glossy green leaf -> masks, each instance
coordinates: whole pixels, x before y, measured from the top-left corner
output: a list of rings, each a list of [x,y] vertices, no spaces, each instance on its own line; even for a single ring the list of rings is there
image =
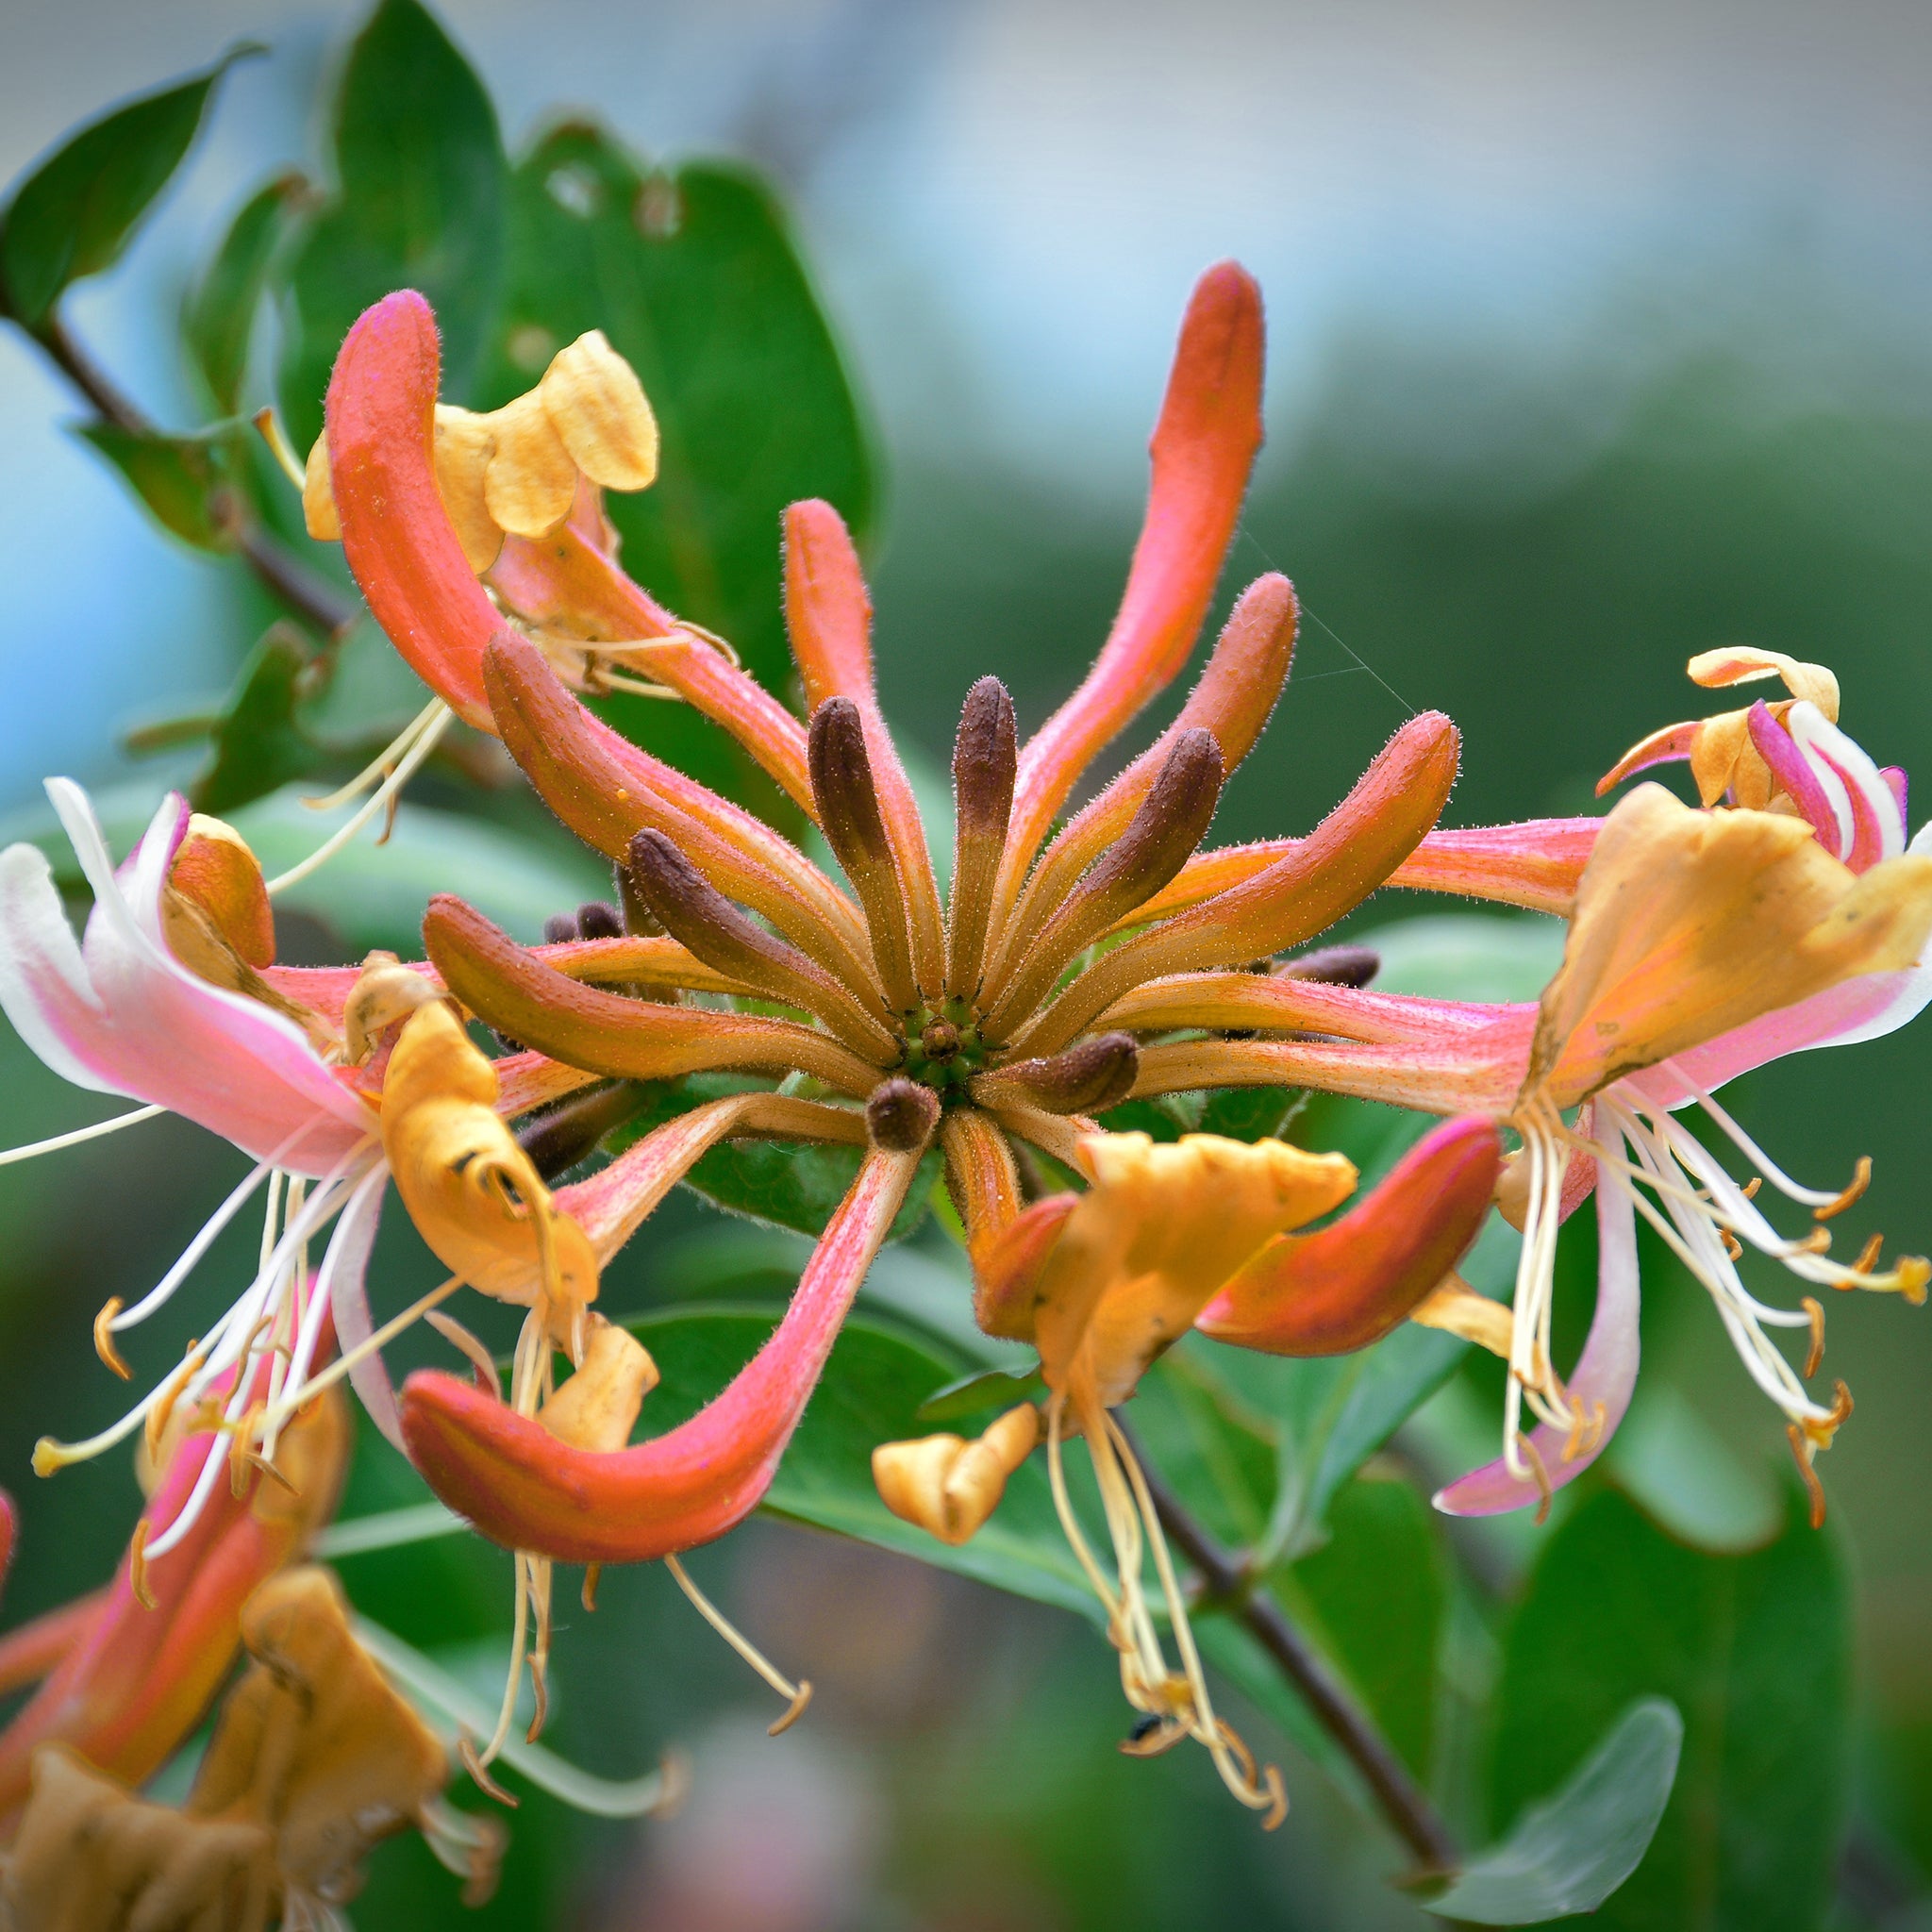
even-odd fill
[[[312,191],[304,175],[292,170],[273,179],[244,203],[184,308],[183,337],[219,410],[230,414],[239,408],[252,330],[275,258]]]
[[[1526,1808],[1507,1839],[1470,1860],[1454,1885],[1425,1908],[1447,1919],[1478,1924],[1522,1926],[1596,1910],[1636,1870],[1658,1827],[1676,1775],[1685,1726],[1676,1707],[1664,1698],[1644,1698],[1633,1705],[1559,1790]]]
[[[289,325],[278,389],[291,438],[305,450],[319,433],[327,379],[342,338],[364,308],[400,287],[417,288],[435,308],[442,346],[442,391],[448,401],[466,401],[497,306],[502,270],[506,169],[494,109],[475,73],[419,0],[382,0],[352,48],[332,121],[338,195],[313,223],[288,266]]]
[[[609,493],[606,505],[623,537],[625,567],[670,608],[729,639],[766,688],[785,692],[791,674],[780,616],[780,513],[791,500],[819,495],[836,503],[863,541],[874,503],[868,448],[848,378],[782,213],[766,187],[745,170],[696,163],[668,173],[650,170],[601,129],[574,122],[550,133],[518,165],[512,181],[508,287],[483,400],[495,405],[533,386],[554,354],[587,329],[600,328],[637,370],[660,423],[660,475],[643,493]],[[609,706],[611,719],[683,769],[708,779],[724,755],[722,735],[682,708],[632,701]]]
[[[1600,1910],[1605,1926],[1695,1932],[1811,1932],[1829,1898],[1846,1803],[1851,1623],[1843,1564],[1835,1536],[1811,1531],[1794,1496],[1783,1536],[1767,1548],[1739,1557],[1700,1553],[1673,1541],[1624,1495],[1606,1491],[1588,1499],[1552,1536],[1507,1642],[1491,1774],[1494,1820],[1504,1825],[1570,1775],[1589,1739],[1602,1735],[1635,1696],[1666,1696],[1685,1714],[1682,1770],[1647,1857]]]
[[[1366,1474],[1342,1487],[1329,1510],[1330,1541],[1273,1578],[1286,1608],[1300,1616],[1345,1674],[1385,1735],[1416,1774],[1426,1781],[1432,1767],[1448,1581],[1439,1520],[1407,1480]]]
[[[1036,1456],[1016,1474],[994,1515],[970,1542],[955,1550],[891,1515],[878,1499],[871,1475],[871,1453],[877,1443],[931,1434],[918,1410],[933,1392],[957,1377],[964,1362],[934,1341],[874,1314],[848,1319],[763,1506],[766,1512],[892,1549],[1015,1593],[1091,1615],[1092,1599],[1057,1521],[1042,1458]],[[628,1324],[651,1350],[664,1378],[647,1400],[641,1427],[649,1436],[674,1428],[719,1392],[769,1335],[775,1317],[770,1311],[707,1307],[644,1315]]]
[[[128,102],[72,136],[18,186],[0,220],[0,301],[12,317],[30,329],[43,325],[62,291],[75,281],[111,266],[192,146],[215,87],[233,61],[262,49],[242,44],[199,74],[168,88]]]
[[[234,549],[243,510],[240,501],[231,443],[222,436],[174,436],[132,431],[102,421],[80,425],[76,432],[113,465],[157,522],[173,535],[199,549],[219,554]]]

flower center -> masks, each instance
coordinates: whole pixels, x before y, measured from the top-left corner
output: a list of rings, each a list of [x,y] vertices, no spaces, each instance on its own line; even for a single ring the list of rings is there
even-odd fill
[[[928,1087],[945,1100],[964,1097],[966,1083],[986,1065],[989,1049],[981,1040],[976,1016],[963,998],[954,997],[936,1008],[923,1005],[908,1019],[905,1075]]]

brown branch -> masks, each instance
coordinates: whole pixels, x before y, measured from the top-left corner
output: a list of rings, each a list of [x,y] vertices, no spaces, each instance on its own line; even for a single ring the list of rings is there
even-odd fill
[[[1241,1624],[1277,1664],[1319,1724],[1356,1767],[1387,1821],[1422,1867],[1412,1877],[1447,1874],[1459,1864],[1459,1850],[1445,1823],[1385,1740],[1244,1562],[1222,1547],[1137,1447],[1136,1453],[1163,1529],[1202,1575],[1208,1598]]]
[[[261,526],[250,525],[235,528],[237,553],[269,591],[331,640],[340,637],[360,616],[359,608]],[[105,422],[132,435],[150,436],[160,432],[89,358],[66,329],[58,313],[52,313],[28,334]]]

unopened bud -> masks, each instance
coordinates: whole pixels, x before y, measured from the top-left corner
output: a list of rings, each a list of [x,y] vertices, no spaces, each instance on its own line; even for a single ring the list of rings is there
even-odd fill
[[[872,1094],[864,1109],[868,1133],[874,1145],[888,1152],[909,1153],[922,1151],[930,1140],[940,1118],[941,1104],[932,1090],[910,1079],[896,1077],[883,1082]]]

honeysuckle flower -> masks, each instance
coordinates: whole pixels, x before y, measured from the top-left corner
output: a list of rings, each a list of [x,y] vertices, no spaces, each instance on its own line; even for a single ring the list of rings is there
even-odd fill
[[[1444,1112],[1484,1112],[1514,1128],[1524,1143],[1500,1191],[1524,1238],[1506,1345],[1511,1370],[1503,1458],[1449,1486],[1437,1501],[1454,1513],[1484,1513],[1543,1502],[1599,1455],[1628,1403],[1638,1368],[1635,1215],[1642,1214],[1708,1291],[1752,1377],[1784,1411],[1794,1454],[1823,1514],[1812,1460],[1850,1411],[1843,1386],[1824,1404],[1804,1389],[1822,1354],[1823,1307],[1808,1295],[1798,1311],[1768,1307],[1745,1289],[1735,1261],[1748,1243],[1809,1283],[1924,1295],[1928,1265],[1913,1257],[1880,1271],[1876,1241],[1851,1265],[1827,1258],[1825,1228],[1788,1241],[1674,1111],[1694,1102],[1774,1188],[1826,1221],[1862,1192],[1869,1161],[1841,1193],[1803,1188],[1781,1173],[1710,1096],[1727,1079],[1790,1052],[1872,1037],[1906,1023],[1929,996],[1924,958],[1932,923],[1932,857],[1905,836],[1903,791],[1804,698],[1775,716],[1763,705],[1744,715],[1750,750],[1775,777],[1762,808],[1690,809],[1653,784],[1638,788],[1601,823],[1579,883],[1562,967],[1535,1006],[1483,1007],[1248,975],[1144,985],[1100,1017],[1132,1033],[1218,1024],[1319,1038],[1153,1045],[1142,1050],[1137,1091],[1155,1094],[1216,1079],[1301,1083]],[[1551,1365],[1549,1328],[1557,1226],[1595,1184],[1602,1263],[1595,1317],[1581,1358],[1566,1385]],[[1501,1310],[1450,1285],[1416,1310],[1419,1318],[1495,1346]],[[1801,1376],[1765,1333],[1783,1326],[1809,1330],[1811,1346]],[[1518,1416],[1526,1403],[1540,1425],[1524,1436]]]
[[[158,1417],[143,1458],[154,1472],[146,1508],[110,1584],[0,1639],[0,1686],[9,1692],[38,1682],[39,1688],[0,1733],[0,1830],[26,1803],[36,1753],[52,1744],[70,1746],[108,1777],[138,1786],[158,1769],[190,1735],[230,1670],[242,1635],[243,1607],[259,1586],[303,1556],[315,1531],[332,1515],[344,1475],[352,1439],[349,1419],[338,1397],[325,1393],[291,1422],[281,1439],[275,1476],[264,1469],[239,1466],[237,1481],[215,1484],[185,1535],[150,1556],[202,1490],[205,1472],[227,1467],[226,1441],[176,1405],[168,1417]],[[257,1390],[265,1385],[266,1371],[256,1368]]]
[[[458,900],[433,900],[424,937],[440,987],[504,1036],[607,1079],[664,1081],[725,1071],[775,1084],[693,1108],[559,1197],[604,1255],[596,1222],[621,1240],[715,1141],[733,1131],[847,1141],[867,1151],[773,1337],[712,1405],[669,1434],[622,1447],[650,1378],[625,1369],[621,1402],[588,1401],[612,1440],[596,1442],[471,1380],[423,1371],[402,1391],[403,1440],[436,1491],[488,1534],[536,1561],[669,1560],[739,1523],[765,1492],[868,1264],[934,1150],[975,1256],[981,1313],[1050,1257],[1074,1209],[1072,1197],[1026,1208],[1024,1148],[1089,1179],[1109,1160],[1092,1116],[1125,1097],[1136,1079],[1137,1043],[1097,1017],[1149,975],[1212,973],[1299,948],[1391,877],[1522,904],[1567,904],[1584,848],[1573,828],[1431,836],[1457,770],[1457,732],[1439,713],[1412,718],[1313,835],[1234,858],[1195,858],[1228,772],[1256,743],[1291,667],[1297,607],[1286,579],[1265,575],[1239,599],[1197,686],[1173,725],[1051,839],[1052,825],[1096,753],[1180,671],[1208,608],[1259,439],[1261,319],[1254,284],[1225,264],[1195,290],[1154,440],[1151,502],[1118,620],[1090,677],[1023,748],[1007,691],[989,677],[968,693],[954,751],[956,833],[951,895],[941,898],[925,830],[873,689],[870,600],[851,538],[827,504],[795,504],[784,518],[786,614],[810,719],[801,724],[621,574],[612,546],[575,513],[541,545],[505,546],[478,584],[438,463],[434,322],[418,296],[390,296],[350,331],[330,385],[326,448],[333,502],[350,567],[397,648],[452,708],[494,730],[561,821],[619,867],[629,936],[592,940],[568,963],[518,945]],[[1264,1249],[1254,1331],[1278,1349],[1359,1346],[1423,1300],[1474,1236],[1492,1183],[1496,1135],[1486,1119],[1463,1133],[1489,1154],[1379,1191],[1361,1210],[1377,1236],[1344,1253],[1268,1245],[1354,1186],[1353,1169],[1274,1146],[1262,1161],[1315,1161],[1329,1180],[1323,1206],[1279,1214],[1222,1266],[1191,1277],[1186,1324]],[[583,654],[623,638],[660,639],[650,673],[725,727],[821,829],[845,877],[836,882],[780,833],[616,735],[575,700]],[[1196,1664],[1166,1669],[1124,1549],[1103,1599],[1129,1655],[1130,1695],[1159,1718],[1164,1741],[1198,1735],[1241,1793],[1268,1809],[1274,1796],[1211,1713]],[[947,1535],[969,1535],[1030,1442],[1017,1417],[978,1443],[885,1456],[886,1487]],[[1129,1494],[1104,1408],[1131,1391],[1131,1376],[1079,1417],[1110,1505]],[[649,930],[668,951],[647,999],[625,963]],[[1122,1212],[1120,1191],[1101,1191],[1088,1220]],[[1116,1508],[1118,1539],[1142,1534]]]
[[[240,1637],[253,1663],[223,1704],[187,1800],[179,1808],[141,1799],[88,1753],[65,1742],[41,1742],[32,1753],[26,1801],[0,1887],[12,1924],[25,1927],[82,1925],[209,1925],[242,1932],[268,1925],[340,1925],[335,1909],[360,1890],[362,1859],[377,1841],[413,1824],[465,1883],[465,1902],[480,1903],[492,1890],[504,1835],[494,1821],[466,1817],[444,1799],[450,1765],[439,1740],[381,1674],[351,1632],[340,1591],[326,1571],[309,1567],[282,1571],[257,1585],[240,1612]]]

